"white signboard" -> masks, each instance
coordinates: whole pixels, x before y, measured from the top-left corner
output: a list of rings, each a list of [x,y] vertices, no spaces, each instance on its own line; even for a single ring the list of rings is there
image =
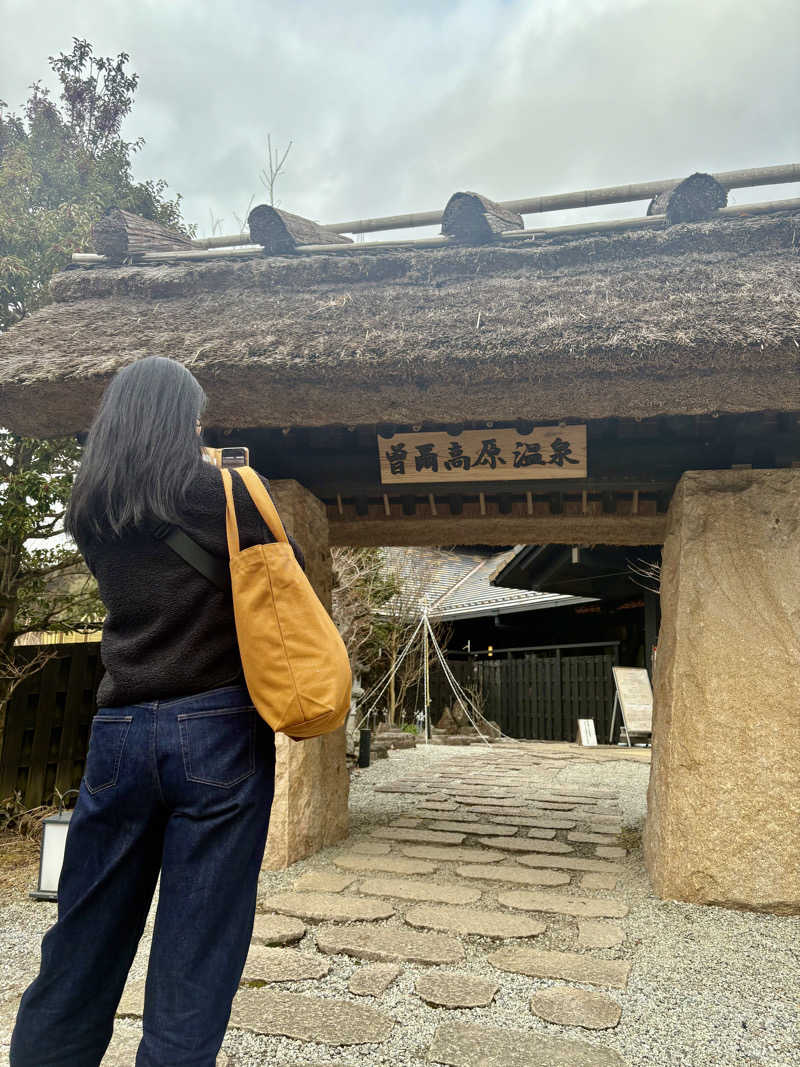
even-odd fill
[[[597,742],[594,719],[578,719],[578,742],[583,746],[597,746]]]
[[[616,666],[612,668],[617,692],[617,696],[622,713],[624,725],[629,734],[652,734],[653,697],[650,681],[647,670],[643,668],[629,668]]]

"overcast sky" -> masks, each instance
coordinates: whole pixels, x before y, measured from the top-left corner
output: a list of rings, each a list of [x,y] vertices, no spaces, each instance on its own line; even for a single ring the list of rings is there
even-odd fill
[[[35,79],[54,85],[46,57],[70,49],[72,36],[87,37],[100,55],[128,52],[141,83],[123,135],[147,140],[135,163],[138,179],[162,177],[184,197],[184,216],[206,235],[212,211],[229,234],[251,198],[267,200],[259,178],[267,132],[280,147],[295,142],[276,193],[279,206],[322,222],[442,208],[453,191],[472,188],[498,200],[691,174],[800,161],[800,0],[337,0],[0,0],[0,99],[18,109]],[[800,195],[800,185],[733,191],[731,203]],[[572,212],[526,218],[536,225],[578,221]],[[623,216],[643,214],[643,206],[622,205],[593,213]]]

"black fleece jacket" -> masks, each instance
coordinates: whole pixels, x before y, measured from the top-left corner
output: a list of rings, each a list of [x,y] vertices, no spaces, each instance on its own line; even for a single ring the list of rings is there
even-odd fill
[[[101,643],[101,657],[105,671],[97,692],[97,705],[109,707],[181,697],[244,681],[237,642],[231,594],[218,588],[166,545],[147,531],[135,531],[117,539],[82,541],[77,545],[96,580],[107,612]],[[211,554],[228,559],[225,523],[225,496],[220,472],[213,464],[201,463],[180,527]],[[274,540],[241,481],[233,471],[234,499],[242,549]],[[301,550],[291,541],[299,563],[305,566]]]

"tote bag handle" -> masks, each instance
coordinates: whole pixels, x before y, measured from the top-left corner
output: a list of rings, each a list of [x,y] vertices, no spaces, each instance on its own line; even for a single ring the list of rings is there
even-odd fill
[[[236,469],[242,480],[246,489],[257,509],[276,541],[289,542],[281,520],[269,494],[255,471],[250,467],[240,467]],[[226,497],[226,526],[229,554],[232,559],[240,550],[239,532],[236,517],[233,497],[231,469],[222,467],[221,471]]]

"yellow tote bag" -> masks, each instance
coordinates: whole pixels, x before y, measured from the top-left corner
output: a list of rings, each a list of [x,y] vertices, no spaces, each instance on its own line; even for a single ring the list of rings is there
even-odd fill
[[[282,732],[297,740],[320,736],[343,724],[350,706],[352,678],[348,655],[341,636],[296,559],[283,526],[269,494],[252,467],[235,468],[275,541],[241,550],[234,506],[230,468],[221,470],[226,496],[226,521],[235,621],[240,653],[247,687],[257,710],[276,732]]]

